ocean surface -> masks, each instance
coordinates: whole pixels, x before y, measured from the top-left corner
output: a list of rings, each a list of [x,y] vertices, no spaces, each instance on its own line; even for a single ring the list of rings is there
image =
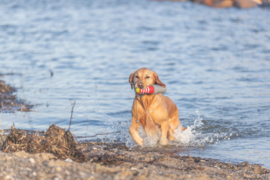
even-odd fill
[[[173,148],[186,147],[191,156],[207,157],[233,163],[239,163],[245,161],[270,168],[270,12],[269,8],[238,9],[234,8],[224,9],[215,9],[188,2],[181,2],[138,0],[29,0],[0,0],[0,75],[0,79],[17,88],[16,96],[35,105],[31,112],[1,113],[1,129],[9,128],[14,122],[16,127],[34,130],[46,130],[52,123],[68,129],[72,104],[76,100],[73,115],[71,129],[76,136],[90,136],[118,131],[117,133],[87,138],[91,140],[124,143],[131,147],[136,146],[128,132],[131,116],[131,108],[135,92],[131,89],[128,80],[130,74],[141,67],[146,67],[158,73],[161,81],[167,85],[167,95],[178,105],[181,124],[188,129],[184,132],[177,132],[177,142],[169,142]],[[159,150],[163,148],[145,138],[145,146]]]

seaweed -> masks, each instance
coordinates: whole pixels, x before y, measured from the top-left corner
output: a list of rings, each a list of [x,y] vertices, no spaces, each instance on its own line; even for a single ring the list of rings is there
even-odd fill
[[[78,145],[78,144],[74,139],[74,137],[70,131],[66,131],[59,127],[54,124],[52,124],[46,132],[42,136],[38,131],[34,134],[30,134],[26,132],[21,132],[12,126],[10,133],[6,138],[5,142],[3,144],[2,148],[4,152],[11,152],[24,151],[32,154],[37,153],[50,153],[54,154],[57,158],[62,159],[71,159],[77,162],[85,162],[87,159],[82,150]]]
[[[10,86],[6,84],[2,81],[0,79],[0,106],[1,112],[8,112],[23,111],[28,112],[33,106],[25,101],[17,98],[17,96],[13,94],[16,90],[15,88]]]

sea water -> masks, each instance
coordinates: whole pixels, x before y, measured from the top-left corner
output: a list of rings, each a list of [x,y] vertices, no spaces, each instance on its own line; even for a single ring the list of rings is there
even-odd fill
[[[16,0],[12,1],[0,0],[0,67],[1,79],[17,88],[16,95],[34,105],[32,112],[22,112],[2,113],[1,118],[2,123],[1,128],[8,128],[14,123],[17,128],[46,130],[52,122],[64,128],[68,128],[71,114],[72,103],[76,100],[71,127],[72,132],[77,136],[90,136],[101,134],[89,140],[123,143],[131,147],[136,147],[129,133],[132,103],[135,93],[131,90],[128,80],[130,74],[141,67],[146,67],[158,73],[160,79],[167,87],[166,96],[170,97],[178,106],[181,125],[188,128],[184,132],[176,130],[176,142],[169,142],[170,147],[177,148],[185,147],[191,156],[197,156],[213,158],[228,162],[237,163],[245,161],[260,164],[270,168],[270,24],[270,8],[238,9],[234,8],[224,9],[215,9],[188,2],[154,1],[142,0],[93,0],[89,1],[77,0],[40,1],[36,0]],[[157,143],[158,139],[150,139],[140,130],[145,142],[145,148],[162,149]],[[112,132],[118,133],[103,135]]]

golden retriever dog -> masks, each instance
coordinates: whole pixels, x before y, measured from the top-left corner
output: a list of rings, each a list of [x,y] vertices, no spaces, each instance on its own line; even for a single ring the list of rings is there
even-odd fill
[[[138,145],[143,146],[143,140],[140,136],[138,132],[139,127],[142,126],[147,135],[151,137],[151,136],[158,135],[160,136],[160,145],[168,145],[168,139],[174,140],[174,132],[178,127],[180,125],[180,121],[178,115],[178,109],[175,103],[169,98],[159,93],[157,94],[137,94],[135,91],[135,97],[133,103],[132,110],[132,114],[131,125],[129,131],[133,139]],[[166,85],[160,81],[158,75],[154,72],[146,68],[141,68],[131,74],[129,78],[129,82],[134,90],[138,87],[144,89],[151,85],[155,85],[156,84],[166,88]],[[187,128],[182,127],[182,131]]]

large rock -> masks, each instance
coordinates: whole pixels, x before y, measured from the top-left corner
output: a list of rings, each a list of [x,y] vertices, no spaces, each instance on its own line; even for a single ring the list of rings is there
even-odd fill
[[[202,3],[208,6],[218,8],[227,8],[235,6],[239,8],[249,8],[256,7],[260,4],[262,4],[262,0],[201,0],[203,1],[198,0],[194,0],[194,2],[198,3]]]
[[[263,3],[259,0],[236,0],[235,6],[241,8],[251,8],[259,6],[257,5]]]
[[[233,0],[204,0],[204,4],[211,7],[220,8],[227,8],[232,7],[234,3]]]

